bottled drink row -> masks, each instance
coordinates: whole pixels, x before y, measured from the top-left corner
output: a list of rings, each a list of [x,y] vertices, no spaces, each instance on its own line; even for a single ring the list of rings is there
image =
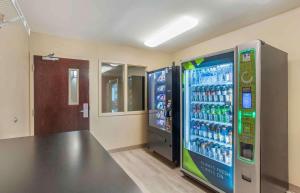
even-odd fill
[[[218,84],[223,83],[232,82],[233,78],[233,68],[232,63],[228,64],[225,64],[216,66],[206,67],[201,68],[196,70],[191,71],[190,78],[191,76],[191,84]]]
[[[223,123],[228,123],[228,124],[232,123],[233,115],[233,110],[231,105],[219,105],[199,104],[192,104],[191,106],[192,110],[191,117],[195,119],[197,119],[211,121]]]
[[[160,127],[161,128],[165,128],[165,120],[163,119],[157,119],[156,121],[156,125]]]
[[[231,146],[233,141],[233,133],[232,128],[231,126],[227,126],[216,124],[211,124],[203,122],[196,121],[192,121],[191,124],[191,129],[190,133],[195,137],[198,137],[212,141],[215,141],[213,142]]]
[[[166,86],[164,85],[160,85],[162,86],[158,86],[156,91],[160,93],[164,93],[166,88]]]
[[[162,71],[160,75],[158,77],[156,81],[158,84],[165,83],[166,79],[166,75],[165,71]],[[157,73],[159,73],[158,71]]]
[[[232,165],[232,148],[226,147],[206,140],[200,139],[195,139],[190,142],[190,150],[194,152],[198,153],[204,156],[214,160],[230,166]]]
[[[200,86],[192,87],[191,96],[191,100],[194,102],[223,102],[227,104],[232,104],[232,100],[233,90],[232,85],[219,85],[215,86]]]

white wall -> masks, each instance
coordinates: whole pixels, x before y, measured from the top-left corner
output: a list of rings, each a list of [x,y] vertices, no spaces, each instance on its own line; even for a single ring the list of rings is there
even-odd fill
[[[171,65],[171,55],[149,50],[138,49],[126,46],[122,46],[109,44],[99,44],[87,41],[71,39],[61,38],[44,34],[36,33],[32,33],[30,40],[31,59],[33,55],[45,55],[54,52],[56,56],[61,57],[77,59],[84,59],[90,61],[90,96],[91,114],[90,119],[91,123],[90,130],[106,149],[112,149],[135,145],[144,144],[146,141],[146,114],[137,114],[114,116],[98,116],[99,94],[99,89],[98,81],[99,77],[98,68],[98,58],[100,61],[147,66],[147,70],[152,70],[164,66]],[[31,71],[31,98],[31,108],[33,108],[33,75]],[[33,118],[31,115],[31,128],[33,134]]]
[[[20,23],[14,23],[6,26],[0,29],[0,138],[10,138],[30,135],[29,122],[29,58],[29,36]],[[15,117],[18,122],[14,122]]]
[[[177,62],[188,58],[200,56],[226,49],[231,48],[241,43],[257,39],[260,39],[289,53],[289,75],[288,79],[289,83],[289,129],[289,163],[290,183],[300,186],[300,129],[299,120],[300,98],[300,52],[300,8],[288,12],[280,15],[256,24],[232,32],[198,44],[175,53],[173,57]]]

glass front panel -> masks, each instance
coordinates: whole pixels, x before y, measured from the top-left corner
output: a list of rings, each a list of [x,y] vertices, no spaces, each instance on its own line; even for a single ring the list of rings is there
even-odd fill
[[[233,192],[233,167],[234,141],[233,137],[234,131],[233,125],[234,111],[234,88],[233,81],[234,77],[233,68],[234,54],[231,52],[222,55],[206,58],[202,58],[182,64],[183,66],[183,156],[183,167],[187,170],[211,184],[226,192]]]
[[[123,81],[124,77],[124,66],[120,64],[119,64],[102,63],[101,67],[102,89],[102,111],[103,113],[112,112],[123,112],[124,110],[124,93],[123,95],[124,89]]]
[[[149,112],[149,124],[150,126],[164,130],[166,130],[166,89],[167,91],[166,84],[166,79],[167,71],[165,70],[160,70],[162,71],[158,71],[151,73],[148,74],[148,98],[149,102],[148,106]]]
[[[68,75],[69,79],[69,101],[69,105],[78,105],[79,103],[79,69],[69,69]]]

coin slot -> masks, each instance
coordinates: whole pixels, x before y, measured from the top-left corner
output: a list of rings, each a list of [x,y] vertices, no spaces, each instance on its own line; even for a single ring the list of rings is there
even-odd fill
[[[241,176],[243,180],[244,180],[250,183],[252,182],[252,179],[249,177],[243,174],[241,175],[243,176]]]

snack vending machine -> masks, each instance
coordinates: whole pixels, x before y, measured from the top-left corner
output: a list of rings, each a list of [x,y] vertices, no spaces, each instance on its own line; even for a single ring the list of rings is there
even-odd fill
[[[147,146],[150,150],[159,154],[177,165],[179,164],[180,156],[180,76],[180,66],[173,66],[149,72],[148,73],[148,117],[148,144]]]
[[[218,192],[235,193],[285,193],[288,189],[288,125],[287,121],[288,109],[287,53],[272,47],[261,41],[257,40],[223,52],[199,58],[182,63],[182,102],[181,157],[181,169],[185,174],[194,178]]]

